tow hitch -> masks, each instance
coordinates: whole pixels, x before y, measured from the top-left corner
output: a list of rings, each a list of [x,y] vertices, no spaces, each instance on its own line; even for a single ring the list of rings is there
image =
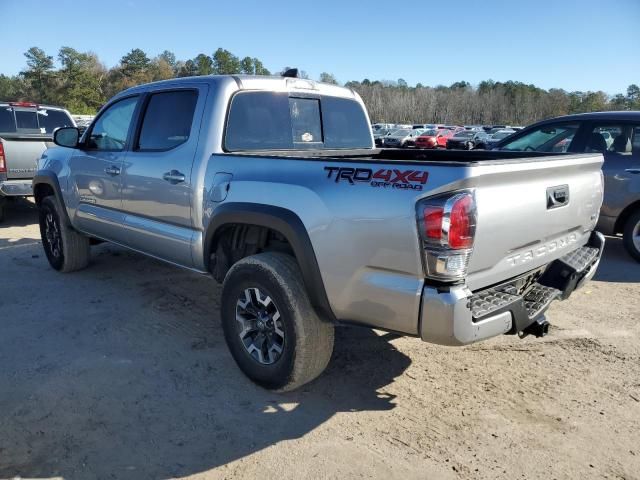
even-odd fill
[[[518,333],[519,338],[524,338],[529,335],[535,335],[538,339],[547,335],[549,330],[550,324],[544,315],[542,315],[536,319],[533,323],[524,329],[523,331]]]

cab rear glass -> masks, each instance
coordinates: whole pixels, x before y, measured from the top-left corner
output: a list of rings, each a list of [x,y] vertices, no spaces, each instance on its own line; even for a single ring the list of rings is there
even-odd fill
[[[298,96],[284,92],[239,92],[232,99],[227,121],[224,145],[226,151],[288,150],[311,149],[347,149],[372,148],[372,140],[365,112],[357,101],[343,98],[318,95],[312,96]]]
[[[67,113],[61,110],[42,108],[15,108],[9,105],[7,106],[0,106],[0,132],[5,133],[40,134],[52,135],[53,131],[58,127],[73,126],[73,121]]]

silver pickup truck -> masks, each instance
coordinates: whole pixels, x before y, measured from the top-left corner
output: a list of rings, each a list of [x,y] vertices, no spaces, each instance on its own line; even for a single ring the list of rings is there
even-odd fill
[[[32,195],[32,178],[36,171],[38,161],[43,153],[48,147],[53,145],[52,141],[53,131],[57,128],[76,125],[67,111],[61,108],[26,102],[0,102],[0,221],[3,221],[5,203],[8,198],[22,197]]]
[[[105,105],[81,138],[76,128],[59,128],[53,139],[59,147],[44,152],[33,185],[45,253],[53,269],[66,273],[88,265],[90,244],[105,240],[213,277],[222,283],[221,320],[228,347],[242,371],[263,387],[284,391],[293,389],[320,375],[331,357],[335,324],[357,324],[413,336],[442,345],[463,345],[503,334],[544,336],[549,326],[543,314],[553,299],[564,299],[594,275],[603,249],[604,237],[594,231],[603,197],[602,154],[559,156],[541,153],[375,150],[369,120],[360,97],[353,90],[297,78],[237,76],[208,76],[177,79],[134,87],[119,94]]]

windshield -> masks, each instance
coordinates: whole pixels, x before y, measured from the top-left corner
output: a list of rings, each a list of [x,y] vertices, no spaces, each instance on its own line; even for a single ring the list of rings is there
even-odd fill
[[[473,136],[475,132],[469,131],[461,131],[457,133],[456,132],[455,136],[458,137],[468,138]]]
[[[492,139],[497,140],[499,140],[505,138],[515,132],[498,132],[492,135]]]
[[[437,134],[436,130],[432,129],[424,131],[421,135],[424,136],[436,136]],[[443,133],[444,133],[444,131],[440,132]]]
[[[405,136],[413,132],[412,131],[411,129],[399,129],[397,130],[396,130],[391,133],[391,136]]]
[[[568,151],[574,136],[578,129],[578,124],[553,124],[551,125],[544,125],[533,129],[499,147],[501,150],[518,151],[527,151],[550,152],[562,153]]]

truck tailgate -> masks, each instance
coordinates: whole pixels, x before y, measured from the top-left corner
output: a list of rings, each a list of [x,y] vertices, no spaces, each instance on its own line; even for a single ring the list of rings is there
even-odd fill
[[[601,170],[603,158],[600,154],[548,157],[544,159],[521,160],[516,163],[489,162],[472,167],[470,183],[475,189],[478,217],[473,253],[469,261],[467,284],[472,291],[483,288],[535,269],[585,244],[597,221],[603,197]]]
[[[0,139],[3,146],[7,168],[7,177],[9,180],[14,179],[25,179],[32,178],[36,170],[38,161],[46,148],[53,145],[50,138],[23,136],[5,136],[4,133]]]

